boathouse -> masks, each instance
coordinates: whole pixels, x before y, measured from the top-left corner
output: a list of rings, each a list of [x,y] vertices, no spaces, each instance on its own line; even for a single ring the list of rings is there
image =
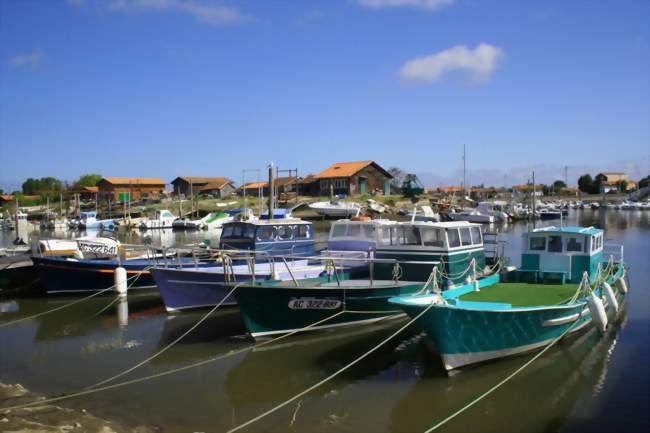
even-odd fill
[[[218,197],[226,197],[232,194],[236,189],[233,181],[225,177],[210,177],[188,176],[181,176],[174,179],[171,183],[173,186],[173,193],[176,195],[182,195],[187,197],[193,194],[209,194]]]
[[[164,180],[157,178],[125,178],[103,177],[97,184],[99,197],[103,200],[110,200],[114,202],[123,202],[129,200],[136,200],[150,198],[156,198],[163,194],[166,184]]]
[[[629,190],[636,189],[636,183],[630,179],[625,173],[619,172],[605,172],[597,175],[594,179],[598,182],[600,194],[625,192]]]
[[[335,163],[319,174],[315,178],[318,182],[320,195],[328,195],[333,188],[334,194],[356,195],[373,193],[377,194],[390,195],[390,184],[393,176],[375,162],[368,159],[368,161],[350,162],[343,162]]]

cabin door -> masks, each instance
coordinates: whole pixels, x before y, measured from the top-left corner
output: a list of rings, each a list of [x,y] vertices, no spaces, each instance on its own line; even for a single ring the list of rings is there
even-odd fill
[[[360,194],[365,194],[366,192],[366,179],[360,177],[359,180],[359,190]]]
[[[562,271],[567,273],[567,279],[571,278],[571,255],[553,254],[540,254],[540,270],[549,272],[556,271]]]
[[[385,180],[384,183],[384,194],[385,196],[389,196],[391,192],[390,189],[390,182],[389,180]]]

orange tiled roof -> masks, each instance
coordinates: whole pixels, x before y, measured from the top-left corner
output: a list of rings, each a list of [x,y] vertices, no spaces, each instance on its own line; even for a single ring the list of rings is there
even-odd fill
[[[5,194],[7,195],[0,195],[0,199],[4,200],[5,201],[12,201],[14,200],[14,196],[9,194]]]
[[[101,180],[116,185],[149,185],[154,186],[163,185],[161,186],[167,185],[165,181],[159,178],[123,178],[109,177],[105,177]]]
[[[519,185],[514,185],[511,189],[516,190],[525,191],[533,188],[533,185],[527,184],[523,184]],[[535,184],[535,189],[541,191],[544,186],[543,184],[537,184],[536,186]]]
[[[315,176],[316,179],[329,178],[335,178],[348,177],[352,176],[373,163],[383,172],[387,175],[392,178],[392,176],[372,160],[367,161],[349,162],[343,162],[335,163],[319,174]]]
[[[188,176],[179,176],[170,183],[174,183],[177,179],[181,179],[187,182],[192,182],[192,184],[203,183],[217,183],[232,182],[231,180],[225,177],[210,177]]]
[[[241,186],[239,189],[257,189],[261,187],[264,188],[268,187],[268,182],[250,182]]]

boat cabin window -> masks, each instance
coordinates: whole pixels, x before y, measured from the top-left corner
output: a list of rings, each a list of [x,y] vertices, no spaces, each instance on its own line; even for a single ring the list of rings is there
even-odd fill
[[[479,227],[471,227],[471,231],[472,239],[473,244],[482,244],[481,228]]]
[[[287,225],[283,225],[278,227],[278,231],[277,231],[279,239],[283,240],[287,240],[291,239],[293,232],[293,230],[291,226]]]
[[[262,226],[258,228],[257,233],[257,239],[260,241],[269,241],[275,238],[276,232],[276,231],[275,227],[271,226]]]
[[[550,252],[562,252],[562,237],[560,236],[549,236],[548,239],[548,247],[547,251]]]
[[[531,250],[540,251],[544,251],[546,248],[546,238],[537,236],[536,237],[532,237],[530,238],[530,242],[529,249]]]
[[[344,224],[335,224],[332,233],[332,238],[338,237],[342,237],[346,236],[347,230],[347,226]]]
[[[416,227],[409,227],[407,226],[403,227],[397,226],[399,227],[392,227],[388,229],[382,229],[382,236],[381,243],[387,245],[421,245],[420,230]],[[390,239],[385,239],[389,233],[390,235]]]
[[[470,229],[468,228],[463,228],[459,229],[461,241],[462,246],[471,245],[471,240]]]
[[[421,240],[419,228],[415,227],[404,226],[403,228],[403,241],[402,241],[404,245],[421,245]]]
[[[375,227],[373,225],[369,225],[365,224],[367,225],[362,225],[364,237],[371,239],[375,239],[374,238]]]
[[[348,236],[356,237],[360,237],[361,236],[361,232],[362,230],[360,225],[358,224],[352,224],[348,225]]]
[[[390,245],[391,243],[391,234],[392,230],[389,228],[377,228],[378,232],[379,244],[382,245]]]
[[[583,248],[583,239],[581,238],[576,237],[572,237],[567,239],[567,252],[582,252]]]
[[[298,238],[308,238],[309,236],[309,230],[307,225],[303,224],[302,225],[298,225],[296,228],[295,236]]]
[[[460,241],[459,232],[458,234],[458,229],[447,229],[448,238],[449,242],[449,247],[452,248],[461,246]]]
[[[444,233],[441,229],[426,227],[421,227],[420,231],[423,243],[426,246],[430,246],[444,248]]]

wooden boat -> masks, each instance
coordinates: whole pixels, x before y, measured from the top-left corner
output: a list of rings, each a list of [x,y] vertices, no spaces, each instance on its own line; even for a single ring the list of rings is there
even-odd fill
[[[555,339],[584,328],[594,320],[601,326],[607,322],[606,314],[597,305],[605,298],[604,308],[615,311],[628,290],[624,280],[625,270],[621,249],[616,259],[612,253],[608,261],[603,252],[603,231],[592,227],[549,227],[535,230],[525,235],[525,249],[522,255],[522,268],[505,269],[500,275],[494,275],[479,282],[479,291],[472,283],[450,290],[411,297],[397,297],[388,301],[402,309],[411,317],[419,317],[418,323],[433,341],[447,370],[455,369],[466,365],[526,352],[546,346]]]
[[[235,290],[234,295],[245,323],[251,335],[257,337],[292,332],[307,327],[336,313],[343,312],[330,320],[305,330],[363,324],[398,316],[403,313],[387,302],[389,298],[401,295],[414,295],[423,293],[433,285],[432,278],[434,267],[440,269],[437,284],[454,287],[468,279],[480,279],[489,274],[489,268],[485,268],[485,253],[480,225],[463,222],[434,223],[428,222],[401,222],[387,221],[375,225],[376,248],[373,257],[358,259],[368,267],[365,275],[356,270],[356,275],[344,272],[332,272],[318,278],[283,282],[275,281],[244,283]],[[339,228],[348,235],[352,222],[332,227],[331,242],[337,242]],[[346,263],[353,259],[341,256],[340,261]],[[336,270],[337,260],[331,259]]]

